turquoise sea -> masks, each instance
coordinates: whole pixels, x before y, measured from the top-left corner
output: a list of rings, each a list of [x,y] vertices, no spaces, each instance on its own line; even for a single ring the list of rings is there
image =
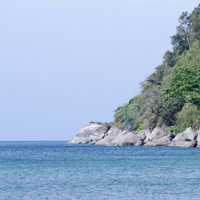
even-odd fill
[[[74,200],[78,199],[83,200],[132,200],[200,200],[200,149],[191,148],[161,147],[114,147],[83,145],[68,145],[64,142],[0,142],[0,200],[27,200],[31,199],[36,200]]]

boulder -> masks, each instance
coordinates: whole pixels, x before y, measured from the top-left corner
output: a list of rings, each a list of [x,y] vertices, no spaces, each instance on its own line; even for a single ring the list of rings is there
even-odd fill
[[[142,146],[158,146],[158,144],[154,142],[147,142],[147,143]]]
[[[94,122],[90,122],[80,130],[77,134],[75,138],[67,142],[69,144],[94,144],[98,145],[117,146],[127,146],[129,145],[140,146],[144,144],[144,146],[164,146],[187,147],[196,147],[200,148],[200,130],[196,132],[190,127],[175,136],[172,132],[169,132],[167,136],[165,136],[165,131],[171,127],[166,128],[162,127],[156,127],[152,132],[148,129],[143,130],[138,132],[136,131],[132,131],[132,126],[130,125],[126,126],[123,130],[119,129],[114,126],[106,126],[95,124]]]
[[[184,131],[180,133],[179,132],[173,140],[173,142],[188,141],[193,141],[197,139],[197,134],[198,136],[197,132],[196,132],[190,127],[188,128]]]
[[[150,134],[150,130],[149,129],[145,129],[140,131],[137,133],[137,136],[143,140],[144,141],[146,139],[147,135],[148,135]]]
[[[123,130],[123,131],[130,132],[133,130],[133,125],[127,125]]]
[[[158,138],[160,139],[153,141],[158,144],[156,145],[158,146],[169,146],[167,145],[171,144],[171,140],[169,136],[168,135],[161,138]]]
[[[172,140],[175,136],[172,132],[169,132],[168,135],[167,135],[156,140],[153,141],[158,144],[156,145],[158,146],[167,146],[171,144]]]
[[[123,135],[119,136],[112,141],[111,143],[115,146],[126,146],[135,145],[137,146],[142,145],[142,140],[133,132],[129,132]]]
[[[133,127],[132,125],[127,125],[123,130],[115,127],[116,126],[112,126],[107,132],[104,138],[103,138],[97,142],[96,141],[96,145],[101,145],[112,146],[115,145],[111,142],[118,137],[120,137],[124,135],[129,132],[131,132],[135,134],[138,132],[134,131],[134,132],[132,131]],[[139,142],[137,145],[141,145]],[[126,145],[128,145],[127,143]]]
[[[145,133],[146,136],[144,140],[143,141],[144,143],[148,143],[148,142],[152,141],[153,138],[150,131],[146,132],[148,133]]]
[[[186,129],[184,134],[185,134],[187,139],[193,141],[191,140],[196,140],[198,135],[197,132],[196,132],[190,127]]]
[[[175,138],[175,135],[171,132],[169,132],[167,136],[168,136],[171,141]]]
[[[96,142],[95,145],[100,145],[113,146],[112,143],[111,143],[113,139],[111,139],[111,138],[107,136],[102,139]]]
[[[100,140],[96,142],[96,145],[101,145],[112,146],[113,144],[111,143],[116,137],[122,133],[123,133],[124,135],[123,130],[117,128],[113,126],[108,130],[108,131],[105,136],[105,137]]]
[[[80,130],[77,134],[75,138],[67,142],[69,144],[89,144],[87,143],[93,144],[95,143],[104,137],[105,137],[106,132],[108,131],[110,127],[106,126],[100,125],[93,123],[90,122]]]
[[[164,127],[158,127],[154,128],[152,132],[148,132],[146,133],[146,137],[144,141],[144,143],[149,143],[147,142],[155,141],[163,137],[164,137],[165,131],[168,130]]]
[[[197,141],[193,141],[195,140],[191,141],[174,141],[169,145],[167,146],[172,146],[185,148],[189,148],[196,147],[197,143]]]
[[[154,128],[151,134],[153,138],[153,140],[156,140],[164,136],[165,132],[165,128],[163,127],[158,127]]]
[[[73,139],[68,141],[67,144],[87,144],[91,142],[90,138],[86,138],[82,137],[83,138],[76,137]]]
[[[200,148],[200,130],[198,130],[197,133],[197,148]]]
[[[116,126],[111,126],[107,132],[106,131],[106,135],[108,135],[112,133],[114,135],[118,135],[120,131],[121,133],[122,131],[122,130],[115,127]]]

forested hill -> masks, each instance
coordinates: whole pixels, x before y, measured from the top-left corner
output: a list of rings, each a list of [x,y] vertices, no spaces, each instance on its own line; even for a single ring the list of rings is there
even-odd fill
[[[157,126],[172,126],[172,130],[176,133],[183,131],[188,127],[192,127],[194,129],[200,129],[200,3],[190,14],[187,12],[183,12],[179,18],[179,25],[175,28],[177,28],[176,34],[171,37],[171,43],[173,46],[173,51],[166,51],[163,57],[163,63],[155,68],[155,72],[148,77],[141,85],[141,91],[139,95],[133,98],[126,104],[117,108],[114,115],[114,123],[116,127],[123,128],[129,124],[133,125],[133,129],[138,131],[147,128],[153,128]]]

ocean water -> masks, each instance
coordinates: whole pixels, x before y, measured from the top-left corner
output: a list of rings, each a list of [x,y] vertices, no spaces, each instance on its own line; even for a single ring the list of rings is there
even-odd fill
[[[37,200],[54,200],[58,199],[63,200],[74,200],[78,199],[83,200],[132,200],[195,200],[200,200],[200,149],[191,148],[161,147],[114,147],[83,145],[68,145],[64,142],[0,142],[0,200],[26,200],[30,199]]]

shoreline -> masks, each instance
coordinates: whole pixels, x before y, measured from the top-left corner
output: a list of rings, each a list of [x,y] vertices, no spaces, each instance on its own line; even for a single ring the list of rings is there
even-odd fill
[[[89,144],[94,145],[117,146],[169,146],[173,147],[194,148],[200,148],[200,130],[196,131],[189,127],[184,131],[175,135],[171,132],[167,133],[165,132],[172,127],[156,127],[152,130],[146,129],[139,131],[132,131],[133,126],[128,125],[123,129],[116,128],[115,126],[109,126],[99,125],[95,123],[90,122],[81,129],[73,139],[67,141],[67,144]]]

